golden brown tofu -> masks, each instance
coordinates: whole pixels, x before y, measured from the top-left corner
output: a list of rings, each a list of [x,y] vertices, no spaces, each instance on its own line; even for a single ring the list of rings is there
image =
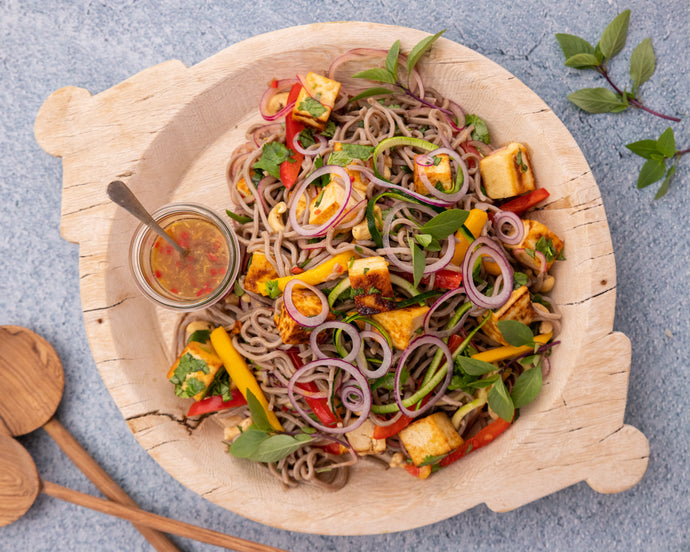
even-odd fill
[[[246,275],[243,287],[247,291],[265,295],[265,285],[268,281],[276,279],[279,275],[273,266],[262,253],[254,252],[252,255],[251,262]]]
[[[506,247],[512,250],[515,258],[524,265],[535,270],[540,270],[540,262],[526,251],[520,251],[521,249],[534,251],[538,246],[538,242],[543,238],[542,243],[547,245],[549,240],[553,247],[553,251],[551,255],[546,255],[547,265],[546,270],[549,270],[555,259],[559,256],[563,249],[564,243],[558,236],[542,223],[534,220],[523,220],[525,231],[525,236],[519,244],[515,245],[506,245]]]
[[[438,412],[415,421],[399,432],[400,439],[416,467],[436,457],[442,456],[462,445],[464,441],[455,429],[447,415],[443,412]]]
[[[535,181],[527,150],[524,145],[513,142],[481,159],[479,165],[482,180],[487,196],[493,199],[512,197],[535,189]]]
[[[449,156],[446,154],[440,154],[432,157],[433,164],[426,166],[415,162],[414,169],[414,177],[415,191],[422,194],[429,195],[430,193],[422,180],[422,173],[433,187],[436,188],[439,183],[445,191],[450,191],[453,187],[451,168]],[[417,155],[415,160],[421,157],[430,157],[426,155]]]
[[[300,121],[309,126],[324,131],[333,107],[340,91],[341,83],[315,73],[309,72],[303,82],[309,90],[301,89],[292,112],[293,120]]]
[[[308,343],[311,328],[306,328],[300,325],[287,313],[284,303],[281,302],[280,313],[274,316],[274,321],[277,327],[283,343],[295,345],[295,344]],[[292,299],[295,306],[300,313],[306,316],[314,316],[319,314],[322,309],[322,304],[317,295],[308,289],[301,288],[293,289],[292,295]],[[328,319],[331,320],[335,318],[333,314],[329,312]]]
[[[507,302],[500,308],[492,312],[489,319],[482,328],[483,333],[503,345],[509,345],[504,339],[497,326],[498,322],[504,320],[515,320],[528,325],[535,320],[535,312],[530,297],[528,287],[522,286],[513,291]]]
[[[309,224],[320,225],[329,221],[337,212],[340,208],[344,200],[345,194],[344,188],[336,182],[329,182],[321,191],[310,203],[310,209]],[[351,209],[358,203],[351,195],[348,201],[346,209]],[[341,222],[346,222],[352,219],[352,215],[343,217]]]
[[[364,221],[356,225],[352,229],[353,238],[357,241],[367,241],[372,239],[366,218]],[[379,206],[375,204],[374,209],[374,218],[376,227],[380,231],[383,226],[383,219],[381,210]]]
[[[378,454],[385,452],[386,448],[386,439],[373,439],[374,425],[371,420],[367,419],[361,426],[350,432],[346,433],[348,441],[352,447],[359,455]]]
[[[175,395],[186,398],[191,397],[198,401],[202,399],[223,364],[220,358],[206,346],[198,342],[191,342],[185,347],[168,372],[167,377],[175,386]]]
[[[372,318],[380,323],[388,333],[395,348],[399,350],[404,350],[408,345],[413,335],[423,324],[424,317],[429,309],[427,306],[410,306],[372,315]]]
[[[355,294],[354,300],[358,313],[364,315],[370,315],[395,309],[395,304],[393,300],[393,291],[388,268],[388,262],[380,256],[355,259],[348,270],[350,282]]]

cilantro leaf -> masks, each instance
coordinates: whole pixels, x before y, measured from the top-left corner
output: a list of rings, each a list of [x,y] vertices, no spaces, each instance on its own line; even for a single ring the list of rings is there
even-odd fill
[[[260,158],[252,167],[256,169],[261,169],[278,179],[280,178],[280,164],[290,158],[290,152],[284,144],[277,142],[269,142],[262,147],[262,154]]]
[[[207,343],[210,339],[210,330],[197,330],[191,334],[186,343],[194,342]]]
[[[323,106],[320,102],[315,99],[311,97],[307,97],[296,107],[300,111],[305,111],[309,113],[313,118],[318,118],[322,115],[327,112],[327,108]]]
[[[270,280],[265,283],[265,290],[268,295],[271,299],[276,299],[282,293],[279,287],[277,280]]]
[[[341,145],[341,150],[332,152],[329,156],[328,163],[330,165],[346,166],[352,163],[355,159],[359,159],[365,161],[371,157],[375,148],[372,146],[356,144],[345,143]]]
[[[478,116],[473,114],[466,114],[465,119],[465,125],[475,125],[471,135],[472,140],[482,141],[487,144],[490,144],[490,137],[487,125],[485,121]]]

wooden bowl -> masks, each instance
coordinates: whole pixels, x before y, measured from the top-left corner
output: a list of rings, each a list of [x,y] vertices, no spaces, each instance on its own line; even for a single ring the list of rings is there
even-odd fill
[[[321,534],[368,534],[404,530],[440,521],[483,502],[494,511],[507,511],[583,480],[600,493],[625,491],[641,479],[648,463],[649,443],[640,431],[623,423],[630,359],[629,339],[613,330],[616,278],[612,245],[600,193],[587,164],[572,136],[545,103],[514,76],[480,54],[442,38],[421,65],[427,83],[488,121],[494,144],[516,140],[529,145],[538,182],[551,192],[546,204],[535,216],[564,238],[566,259],[555,267],[557,283],[553,295],[564,317],[560,343],[552,357],[552,368],[539,398],[527,407],[512,428],[493,443],[422,482],[400,470],[385,470],[361,462],[342,491],[331,493],[307,486],[285,491],[262,467],[226,455],[220,425],[211,417],[199,422],[184,417],[190,402],[176,397],[165,376],[172,359],[172,331],[177,315],[154,306],[137,291],[127,264],[128,246],[137,221],[108,200],[105,187],[112,179],[124,179],[151,210],[172,201],[194,201],[222,210],[230,206],[225,177],[227,160],[251,121],[258,121],[258,101],[269,79],[291,77],[306,70],[325,71],[337,55],[353,47],[388,48],[398,38],[406,52],[427,34],[412,29],[367,23],[342,22],[309,25],[272,32],[237,44],[190,68],[175,60],[156,65],[95,96],[82,88],[66,87],[54,92],[41,107],[35,126],[36,141],[49,153],[63,158],[64,181],[61,233],[67,240],[80,243],[80,284],[86,329],[98,371],[138,441],[164,469],[186,486],[215,503],[253,520],[282,529]]]

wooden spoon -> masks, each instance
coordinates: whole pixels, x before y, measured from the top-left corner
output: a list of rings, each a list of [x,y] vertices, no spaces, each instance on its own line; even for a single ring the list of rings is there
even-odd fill
[[[5,526],[19,519],[32,505],[39,492],[82,506],[124,519],[162,531],[240,552],[287,552],[281,549],[260,544],[161,516],[132,507],[88,495],[41,479],[30,455],[21,444],[8,435],[0,435],[0,526]]]
[[[61,399],[64,386],[64,374],[59,357],[51,345],[40,336],[25,328],[14,326],[0,326],[0,378],[12,392],[3,394],[0,400],[0,433],[8,433],[15,436],[24,435],[42,426],[63,451],[103,494],[114,501],[134,507],[138,506],[112,478],[108,475],[53,415]],[[135,523],[136,527],[158,552],[180,552],[174,543],[165,535]]]

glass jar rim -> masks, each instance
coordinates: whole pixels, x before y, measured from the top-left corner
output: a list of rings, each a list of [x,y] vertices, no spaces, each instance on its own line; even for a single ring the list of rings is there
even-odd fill
[[[181,312],[187,312],[199,310],[210,307],[225,296],[229,288],[233,285],[239,271],[239,242],[233,228],[229,226],[214,212],[209,208],[197,203],[186,202],[168,204],[152,212],[152,217],[158,222],[164,221],[166,217],[177,215],[192,215],[211,222],[222,234],[227,244],[228,250],[228,267],[224,277],[210,294],[195,300],[182,300],[163,295],[153,288],[147,279],[141,265],[142,259],[142,249],[146,238],[157,234],[143,223],[136,228],[130,242],[129,257],[130,270],[133,275],[136,285],[145,297],[161,307]]]

